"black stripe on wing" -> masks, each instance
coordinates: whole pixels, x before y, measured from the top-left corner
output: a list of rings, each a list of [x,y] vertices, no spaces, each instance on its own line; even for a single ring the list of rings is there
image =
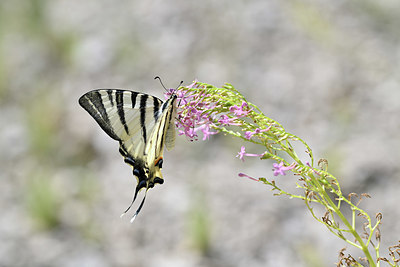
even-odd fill
[[[159,99],[153,98],[153,102],[154,106],[153,112],[154,120],[157,121],[159,116],[159,113],[160,103]]]
[[[142,130],[142,134],[144,141],[144,143],[147,143],[147,136],[145,122],[146,124],[146,103],[149,95],[143,94],[140,99],[140,109],[139,107],[140,113],[140,122]]]
[[[112,89],[108,89],[107,92],[109,99],[109,100],[111,104],[111,106],[114,106],[113,95],[113,90]]]
[[[115,133],[110,124],[110,121],[107,113],[103,103],[102,97],[100,92],[96,91],[91,91],[82,96],[79,100],[79,104],[93,117],[104,131],[112,138],[116,140],[120,141],[120,139]],[[110,101],[112,98],[109,93]]]
[[[118,114],[119,117],[122,125],[123,125],[125,132],[129,135],[130,135],[128,127],[126,123],[124,108],[123,97],[123,91],[119,90],[117,91],[116,92],[116,99]],[[133,93],[132,94],[133,96]]]
[[[136,100],[138,93],[131,92],[131,97],[132,109],[134,109],[136,104]]]

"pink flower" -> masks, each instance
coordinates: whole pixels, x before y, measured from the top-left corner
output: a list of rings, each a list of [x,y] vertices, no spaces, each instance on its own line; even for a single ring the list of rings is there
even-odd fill
[[[245,138],[247,139],[251,139],[252,135],[254,135],[254,133],[250,131],[246,131],[245,134]]]
[[[248,108],[248,104],[247,103],[243,101],[243,102],[240,108],[236,105],[231,106],[229,109],[229,111],[233,113],[238,117],[243,117],[248,115],[248,113],[253,109],[248,110],[244,110],[246,107],[246,109]]]
[[[321,175],[319,172],[314,169],[308,161],[307,160],[306,165],[309,166],[313,171],[313,172],[317,174],[317,175]]]
[[[278,164],[276,163],[273,164],[274,170],[274,176],[282,175],[286,175],[285,171],[287,171],[293,169],[296,165],[295,163],[290,165],[290,166],[285,167],[283,161]]]
[[[236,157],[239,157],[239,160],[240,158],[243,162],[244,160],[244,156],[248,156],[259,157],[263,156],[265,154],[256,154],[246,153],[245,151],[245,147],[243,146],[242,145],[241,150]]]
[[[238,158],[241,159],[243,161],[244,161],[243,157],[245,156],[245,147],[243,146],[241,146],[241,150],[236,157],[240,157]]]
[[[223,126],[236,125],[240,125],[240,123],[235,123],[234,120],[238,119],[236,118],[231,118],[224,114],[222,115],[221,115],[219,120],[217,121]]]
[[[254,178],[243,173],[239,173],[238,176],[241,177],[245,177],[255,181],[259,181],[259,179]]]
[[[270,128],[269,126],[268,128],[261,130],[258,128],[256,128],[254,132],[248,131],[245,132],[245,138],[250,140],[251,139],[253,135],[268,131]]]
[[[200,127],[203,134],[203,140],[208,140],[210,135],[213,135],[219,133],[217,132],[211,132],[210,129],[210,124],[208,123],[206,124],[205,124],[201,127]]]
[[[194,128],[189,127],[185,127],[184,130],[179,130],[179,134],[177,135],[185,135],[190,138],[191,141],[196,140],[197,140],[198,135],[195,132]]]

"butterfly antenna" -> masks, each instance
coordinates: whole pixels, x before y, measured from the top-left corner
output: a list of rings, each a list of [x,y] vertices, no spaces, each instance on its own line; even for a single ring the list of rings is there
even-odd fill
[[[175,94],[177,90],[183,83],[183,82],[182,80],[176,88],[175,87],[174,94]],[[183,98],[182,96],[179,100],[179,102],[177,106],[179,107],[181,102]]]
[[[183,81],[180,81],[179,85],[174,89],[177,90],[183,83]]]
[[[169,90],[164,86],[164,84],[162,82],[161,78],[158,76],[157,76],[153,79],[158,79],[163,88],[167,91]]]
[[[145,196],[144,196],[142,201],[139,206],[137,210],[130,221],[132,224],[134,220],[141,210],[144,204],[147,194],[148,189],[146,189]]]
[[[158,79],[163,88],[167,91],[169,90],[164,86],[164,84],[162,82],[161,78],[158,76],[157,76],[153,79]],[[176,86],[175,91],[183,84],[183,81],[181,81],[177,87]]]

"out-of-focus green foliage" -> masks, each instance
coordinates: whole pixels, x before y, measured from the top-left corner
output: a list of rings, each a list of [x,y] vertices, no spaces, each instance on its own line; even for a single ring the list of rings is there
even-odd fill
[[[207,202],[204,198],[204,193],[197,189],[198,191],[194,192],[193,196],[191,203],[191,207],[189,211],[187,221],[188,219],[188,236],[190,244],[199,252],[204,255],[208,255],[210,252],[211,240],[212,232],[210,220],[210,214]]]
[[[40,229],[47,230],[57,227],[60,223],[59,211],[61,204],[61,200],[59,197],[59,192],[57,192],[53,185],[52,178],[48,170],[43,170],[43,167],[38,166],[39,170],[35,173],[31,174],[32,176],[28,182],[25,188],[24,196],[27,209],[34,221]]]
[[[31,151],[34,156],[44,160],[47,165],[49,166],[55,163],[55,159],[59,156],[57,151],[60,151],[63,144],[62,140],[58,140],[58,136],[60,128],[60,124],[62,121],[62,111],[59,107],[61,104],[53,94],[48,92],[37,93],[29,102],[27,106],[23,107],[26,109],[26,119],[28,132],[28,136],[30,140]],[[49,162],[50,159],[53,162]]]

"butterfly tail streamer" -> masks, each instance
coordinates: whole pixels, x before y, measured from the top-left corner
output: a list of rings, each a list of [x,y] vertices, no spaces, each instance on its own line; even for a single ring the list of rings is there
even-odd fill
[[[137,210],[131,219],[130,222],[133,223],[133,221],[134,221],[141,210],[144,204],[147,194],[148,188],[147,188],[144,196]]]
[[[142,188],[140,185],[139,187],[140,183],[136,188],[134,196],[130,204],[126,210],[122,213],[120,217],[122,218],[130,209],[134,203],[137,197],[138,193]],[[147,193],[147,190],[146,191]]]

